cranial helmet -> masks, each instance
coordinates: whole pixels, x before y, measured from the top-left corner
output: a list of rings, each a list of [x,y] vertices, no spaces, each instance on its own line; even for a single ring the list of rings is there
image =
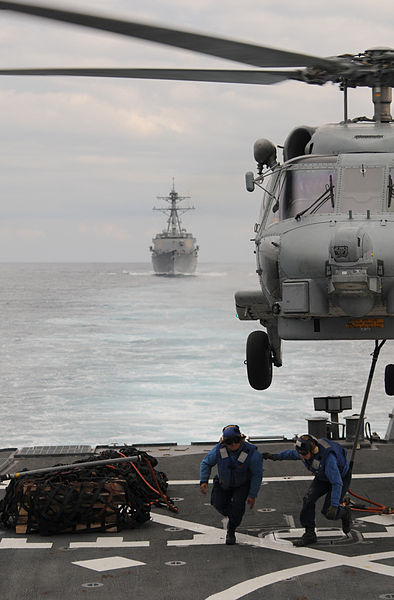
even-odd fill
[[[223,438],[230,437],[239,436],[243,435],[241,433],[238,425],[229,425],[225,427],[224,427],[222,431],[222,436]]]
[[[317,443],[317,440],[311,436],[307,435],[302,436],[296,440],[295,444],[295,448],[300,455],[309,453],[307,452],[312,452]]]

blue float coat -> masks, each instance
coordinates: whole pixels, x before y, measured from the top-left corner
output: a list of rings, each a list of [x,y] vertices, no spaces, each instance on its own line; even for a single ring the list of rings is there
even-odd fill
[[[342,479],[335,454],[330,452],[326,457],[324,467],[324,471],[316,475],[318,479],[327,479],[330,483],[332,487],[331,494],[331,506],[339,506],[339,502],[342,489]],[[313,458],[307,461],[302,458],[296,450],[286,450],[274,455],[277,460],[303,460],[306,467],[310,470],[310,465],[313,460],[319,460],[320,456],[319,454],[313,455]],[[348,469],[345,470],[344,475],[347,473]]]
[[[262,456],[260,452],[256,450],[250,458],[249,465],[250,475],[251,475],[249,492],[248,496],[252,498],[256,498],[260,488],[263,475]],[[217,464],[217,447],[215,446],[203,459],[200,466],[200,483],[208,482],[211,472],[212,467]],[[231,451],[227,449],[230,458],[235,467],[236,466],[238,457],[242,450],[242,444],[239,449],[235,451]]]

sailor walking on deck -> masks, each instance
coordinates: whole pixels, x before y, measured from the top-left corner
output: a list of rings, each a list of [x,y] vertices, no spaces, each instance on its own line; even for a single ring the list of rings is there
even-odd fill
[[[350,484],[351,472],[346,451],[340,444],[331,440],[324,438],[318,440],[312,436],[306,434],[297,439],[294,450],[289,449],[276,454],[263,453],[264,459],[277,460],[302,460],[306,468],[312,472],[315,476],[304,498],[300,516],[301,525],[306,529],[302,537],[294,542],[294,546],[306,546],[316,543],[317,539],[315,531],[315,505],[317,500],[324,495],[326,495],[321,513],[329,520],[342,519],[342,531],[346,534],[351,530],[351,508],[341,504]]]
[[[218,473],[214,478],[211,499],[211,503],[219,513],[228,518],[226,544],[231,545],[236,543],[235,531],[242,521],[247,501],[250,508],[254,506],[261,484],[263,472],[262,462],[262,456],[255,446],[245,441],[247,437],[241,433],[238,425],[229,425],[224,428],[219,442],[203,459],[200,466],[200,489],[203,494],[207,493],[210,474],[213,466],[217,465]]]

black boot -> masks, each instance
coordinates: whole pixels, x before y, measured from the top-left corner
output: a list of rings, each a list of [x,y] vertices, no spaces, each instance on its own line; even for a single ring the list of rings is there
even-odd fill
[[[226,541],[225,543],[228,545],[232,545],[236,544],[235,529],[232,525],[229,524],[227,528]]]
[[[346,512],[345,516],[342,517],[342,529],[345,534],[347,534],[350,532],[352,524],[352,520],[351,509],[348,505],[342,508],[344,508]]]
[[[294,546],[301,547],[308,546],[316,543],[317,541],[317,537],[315,531],[313,527],[306,527],[303,536],[294,542],[293,543]]]

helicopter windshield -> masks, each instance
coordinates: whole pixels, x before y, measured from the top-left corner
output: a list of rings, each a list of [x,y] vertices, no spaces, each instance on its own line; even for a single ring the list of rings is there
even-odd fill
[[[367,209],[373,212],[380,212],[382,203],[382,194],[384,178],[384,169],[381,167],[368,167],[363,165],[356,167],[347,167],[342,170],[341,193],[341,201],[340,210],[351,210],[356,213],[365,212]]]
[[[332,213],[334,209],[337,174],[336,170],[332,168],[315,168],[311,169],[292,169],[287,171],[281,187],[279,200],[280,208],[280,219],[287,219],[309,210],[309,214],[322,213]],[[331,195],[329,189],[332,184],[333,190]],[[320,196],[323,201],[317,202]]]

